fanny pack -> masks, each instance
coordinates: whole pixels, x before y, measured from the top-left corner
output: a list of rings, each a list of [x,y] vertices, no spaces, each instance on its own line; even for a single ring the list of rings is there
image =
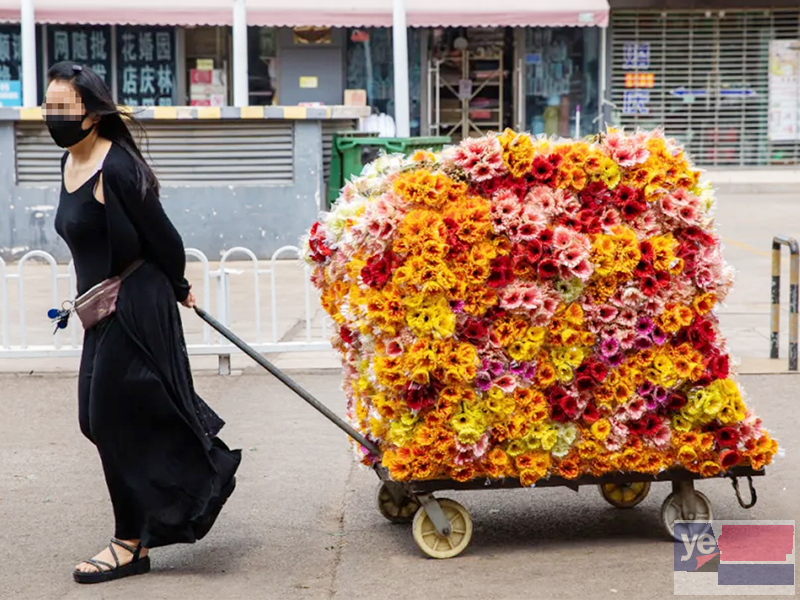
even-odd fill
[[[99,283],[80,296],[76,298],[73,304],[73,310],[77,315],[85,329],[89,329],[115,312],[117,300],[121,284],[125,279],[143,264],[143,259],[137,259],[118,276],[111,277]]]

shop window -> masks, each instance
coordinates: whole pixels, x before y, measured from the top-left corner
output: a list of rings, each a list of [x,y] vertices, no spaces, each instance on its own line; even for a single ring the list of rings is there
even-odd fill
[[[117,28],[117,96],[123,105],[132,106],[172,106],[177,104],[175,35],[173,27],[133,27],[123,26]]]
[[[346,80],[348,89],[364,89],[367,93],[367,102],[374,114],[385,114],[394,118],[394,93],[393,50],[392,32],[390,28],[347,29],[346,64]],[[410,113],[410,125],[412,135],[419,135],[420,127],[420,85],[421,69],[419,28],[409,28],[408,34]]]
[[[248,27],[248,36],[249,98],[249,104],[255,106],[265,106],[275,104],[277,88],[277,54],[276,27]]]
[[[232,33],[230,27],[209,27],[190,27],[185,30],[186,80],[188,84],[186,104],[198,106],[223,106],[232,104],[232,91],[229,83],[232,79]]]
[[[542,28],[526,28],[524,53],[525,73],[524,82],[526,127],[531,133],[570,137],[575,135],[582,136],[596,132],[597,126],[594,120],[598,112],[599,30],[595,28]]]

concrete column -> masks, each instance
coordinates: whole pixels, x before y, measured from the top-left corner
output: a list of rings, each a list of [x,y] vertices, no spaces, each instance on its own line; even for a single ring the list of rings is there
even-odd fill
[[[408,137],[410,134],[408,60],[408,51],[406,17],[404,0],[393,0],[393,28],[394,96],[396,135],[400,137]]]
[[[249,105],[249,76],[247,22],[245,0],[234,0],[233,5],[233,94],[235,107],[243,107]]]
[[[22,66],[23,107],[34,107],[38,106],[37,59],[36,32],[34,6],[34,0],[21,0],[20,11]]]

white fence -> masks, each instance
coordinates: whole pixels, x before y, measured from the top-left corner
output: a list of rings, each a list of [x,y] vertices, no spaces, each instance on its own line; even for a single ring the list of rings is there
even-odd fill
[[[251,250],[241,247],[232,248],[224,253],[214,271],[206,255],[195,249],[187,249],[187,272],[191,267],[193,284],[198,304],[227,326],[234,320],[247,323],[246,333],[240,328],[236,333],[257,351],[263,353],[274,353],[329,350],[327,317],[321,314],[318,298],[310,283],[308,265],[302,265],[302,281],[298,281],[291,269],[283,270],[295,279],[293,287],[278,279],[279,259],[299,258],[299,248],[286,246],[277,250],[269,261],[259,261]],[[74,265],[59,266],[54,257],[46,252],[35,250],[25,254],[13,268],[0,258],[0,358],[47,358],[80,356],[82,332],[79,320],[73,316],[65,329],[52,334],[53,327],[47,318],[45,308],[38,306],[35,316],[31,314],[31,301],[34,296],[39,305],[47,295],[51,307],[60,307],[65,300],[74,298],[76,286]],[[187,332],[187,347],[190,355],[215,355],[219,357],[221,374],[230,371],[230,355],[240,351],[207,325],[190,337]],[[49,281],[39,281],[34,295],[26,284],[26,266],[35,261],[46,263]],[[45,325],[51,327],[48,343],[43,343],[42,329]],[[16,283],[16,308],[11,306],[9,293]],[[262,304],[263,291],[268,286],[268,304]],[[35,341],[31,343],[31,328],[39,330]],[[233,303],[232,295],[238,293],[244,300]],[[267,332],[264,326],[263,312],[267,312]]]

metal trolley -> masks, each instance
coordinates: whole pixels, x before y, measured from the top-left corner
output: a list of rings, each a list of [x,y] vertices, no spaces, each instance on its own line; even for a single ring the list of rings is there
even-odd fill
[[[473,521],[467,509],[455,500],[434,497],[436,492],[464,490],[511,489],[523,487],[517,479],[475,479],[463,483],[451,480],[437,480],[398,482],[393,480],[385,468],[377,464],[374,469],[380,480],[377,495],[377,509],[390,522],[412,524],[413,537],[420,549],[428,556],[441,559],[456,557],[470,544],[473,530]],[[669,539],[674,539],[674,521],[710,521],[713,517],[711,502],[705,495],[694,489],[694,481],[704,477],[682,469],[668,469],[656,475],[637,473],[617,473],[596,477],[586,475],[570,480],[554,475],[536,482],[536,488],[563,486],[578,491],[581,486],[597,486],[602,497],[613,506],[622,509],[633,508],[647,497],[653,482],[672,482],[672,491],[663,502],[661,509],[661,523]],[[196,307],[195,311],[206,322],[352,438],[376,456],[381,457],[380,449],[201,308]],[[715,478],[730,478],[739,504],[747,510],[756,504],[757,498],[752,477],[765,475],[765,470],[755,470],[749,467],[735,467]],[[740,494],[738,478],[747,478],[750,496],[749,502],[745,502]]]

